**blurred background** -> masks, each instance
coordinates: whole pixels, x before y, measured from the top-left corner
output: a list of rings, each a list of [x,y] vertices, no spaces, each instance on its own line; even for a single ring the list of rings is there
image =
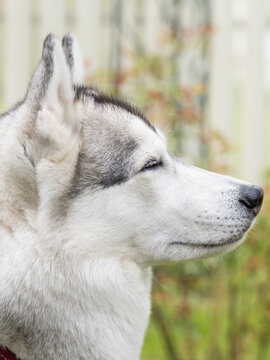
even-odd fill
[[[270,2],[265,0],[54,0],[0,0],[0,107],[1,113],[24,96],[30,77],[40,58],[43,39],[50,31],[61,37],[70,30],[77,35],[84,57],[87,83],[101,87],[105,91],[124,97],[143,109],[149,118],[163,129],[167,135],[170,149],[177,155],[192,163],[220,173],[225,173],[263,186],[265,190],[265,203],[256,226],[245,243],[237,252],[205,261],[195,261],[184,264],[162,266],[154,269],[152,318],[146,335],[142,356],[142,360],[270,360],[270,243]]]

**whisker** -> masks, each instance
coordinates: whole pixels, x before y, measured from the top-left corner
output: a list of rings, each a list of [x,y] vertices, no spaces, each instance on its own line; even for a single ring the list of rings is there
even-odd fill
[[[155,276],[154,274],[153,278],[153,282],[154,282],[160,286],[162,288],[168,291],[168,287],[159,281]]]

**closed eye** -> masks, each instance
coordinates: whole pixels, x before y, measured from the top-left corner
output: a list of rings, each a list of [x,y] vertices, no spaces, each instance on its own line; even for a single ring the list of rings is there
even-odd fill
[[[160,160],[154,159],[150,159],[150,161],[149,159],[141,169],[140,172],[148,170],[152,170],[153,168],[153,170],[160,167],[161,165],[162,167],[162,161]]]

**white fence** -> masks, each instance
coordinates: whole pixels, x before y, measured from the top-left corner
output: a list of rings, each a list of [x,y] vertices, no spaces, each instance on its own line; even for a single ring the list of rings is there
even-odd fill
[[[229,0],[213,0],[213,21],[216,29],[213,41],[212,51],[210,117],[212,124],[228,137],[234,148],[232,159],[235,173],[252,182],[261,182],[265,174],[265,170],[270,167],[270,113],[269,92],[270,84],[269,80],[270,68],[270,32],[269,28],[270,8],[267,0],[239,0],[235,1]]]
[[[211,47],[210,84],[210,93],[208,117],[209,126],[221,131],[233,145],[233,151],[231,157],[231,173],[244,178],[249,181],[259,183],[263,181],[266,169],[270,167],[270,32],[269,28],[270,8],[267,0],[212,0],[212,17],[215,30]],[[0,58],[1,110],[5,109],[23,96],[31,73],[38,61],[41,51],[42,40],[50,31],[60,36],[70,31],[77,34],[89,71],[105,68],[115,60],[115,53],[119,39],[119,28],[112,27],[111,16],[112,4],[124,7],[124,13],[115,14],[121,24],[121,41],[130,42],[139,34],[149,50],[157,51],[157,39],[163,28],[167,15],[176,10],[172,6],[172,0],[62,0],[0,0],[0,39],[1,43]],[[191,27],[195,14],[190,7],[190,0],[179,0]]]

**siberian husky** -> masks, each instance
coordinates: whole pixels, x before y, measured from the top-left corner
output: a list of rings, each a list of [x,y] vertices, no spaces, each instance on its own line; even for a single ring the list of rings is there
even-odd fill
[[[1,198],[0,221],[0,345],[8,348],[23,360],[138,360],[150,312],[151,266],[158,263],[177,262],[223,254],[236,248],[244,239],[261,208],[263,193],[262,188],[185,164],[168,152],[164,135],[140,111],[127,103],[104,94],[97,89],[82,85],[83,67],[75,36],[68,33],[61,44],[54,35],[48,35],[44,42],[42,58],[32,78],[24,100],[1,116],[0,133],[0,194]]]

